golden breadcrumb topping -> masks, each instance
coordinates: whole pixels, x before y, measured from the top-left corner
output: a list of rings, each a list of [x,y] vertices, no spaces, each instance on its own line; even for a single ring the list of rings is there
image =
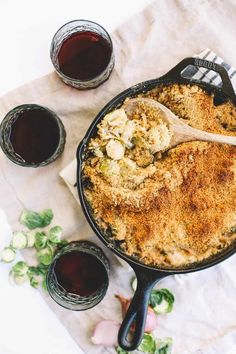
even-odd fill
[[[171,138],[170,130],[157,114],[140,108],[133,116],[129,116],[122,107],[105,116],[98,128],[98,135],[89,144],[83,168],[83,174],[86,182],[85,195],[91,205],[96,221],[107,235],[119,241],[120,246],[128,255],[137,257],[141,261],[149,265],[177,267],[203,260],[230,245],[236,238],[236,185],[235,181],[236,163],[236,148],[228,145],[195,141],[181,144],[165,152]],[[202,130],[229,135],[236,135],[236,107],[230,102],[215,106],[213,102],[214,97],[196,85],[174,85],[154,88],[143,96],[160,101],[188,124]]]

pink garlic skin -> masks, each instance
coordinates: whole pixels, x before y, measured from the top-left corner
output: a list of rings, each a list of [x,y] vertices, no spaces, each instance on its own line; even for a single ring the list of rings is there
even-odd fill
[[[145,329],[144,331],[148,333],[152,332],[156,328],[157,324],[157,317],[154,311],[151,307],[148,307],[147,317],[146,320]]]
[[[157,317],[153,309],[149,306],[148,309],[147,316],[146,320],[145,329],[144,331],[148,333],[152,332],[156,327],[157,325]],[[124,317],[127,311],[130,304],[131,300],[125,298],[120,295],[116,295],[116,297],[120,302],[122,309],[122,316]]]
[[[117,345],[117,341],[118,333],[120,327],[120,323],[116,321],[110,320],[103,320],[100,322],[95,326],[93,334],[91,338],[92,343],[98,345],[102,345],[107,347],[111,346],[115,346]]]
[[[131,300],[129,299],[127,299],[120,295],[116,294],[115,296],[119,301],[121,305],[122,317],[124,318],[127,311],[129,307]]]

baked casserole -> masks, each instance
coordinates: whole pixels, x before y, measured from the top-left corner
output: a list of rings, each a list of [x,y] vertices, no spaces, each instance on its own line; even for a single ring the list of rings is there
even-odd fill
[[[179,267],[203,260],[217,253],[231,244],[236,238],[236,148],[229,145],[196,141],[181,144],[174,148],[167,150],[171,137],[171,132],[165,122],[156,113],[141,107],[131,116],[121,107],[105,116],[98,126],[97,135],[89,141],[83,166],[83,177],[86,182],[84,193],[92,209],[95,220],[104,233],[118,242],[122,250],[127,254],[137,258],[142,262],[149,265],[169,267]],[[192,127],[211,132],[229,135],[236,135],[236,108],[230,101],[214,106],[214,97],[196,85],[186,85],[175,84],[167,86],[159,86],[142,96],[152,98],[167,106],[174,113]]]

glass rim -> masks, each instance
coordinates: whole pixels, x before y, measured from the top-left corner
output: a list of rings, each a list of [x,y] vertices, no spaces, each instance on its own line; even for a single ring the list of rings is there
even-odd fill
[[[76,19],[65,23],[56,31],[52,38],[50,48],[50,57],[54,68],[59,75],[63,78],[67,80],[73,80],[73,82],[78,83],[82,83],[86,84],[98,79],[100,77],[106,72],[107,68],[114,59],[114,48],[112,40],[110,35],[106,29],[101,25],[98,23],[94,21],[83,19]],[[77,79],[70,77],[66,75],[61,71],[60,67],[56,65],[55,61],[53,58],[53,47],[55,39],[60,30],[61,30],[68,25],[76,22],[87,23],[93,24],[101,28],[106,34],[108,38],[110,47],[111,49],[111,53],[109,61],[107,65],[103,71],[96,76],[92,78],[87,80]],[[62,43],[64,42],[63,40]]]
[[[4,117],[0,125],[0,131],[2,134],[3,139],[0,139],[0,145],[2,150],[9,160],[10,160],[14,163],[23,167],[33,167],[33,168],[45,166],[55,161],[57,157],[59,157],[63,150],[66,142],[66,132],[63,124],[61,120],[55,112],[48,108],[48,107],[33,103],[22,104],[17,106],[13,108],[9,111],[7,113]],[[44,111],[50,114],[50,115],[54,120],[57,124],[59,131],[59,141],[57,146],[54,152],[48,158],[41,162],[36,163],[24,162],[23,159],[18,158],[19,155],[15,152],[12,146],[8,140],[10,136],[6,137],[4,133],[4,128],[8,125],[8,120],[12,118],[15,112],[21,108],[22,111],[39,109]],[[11,149],[8,148],[11,147]]]

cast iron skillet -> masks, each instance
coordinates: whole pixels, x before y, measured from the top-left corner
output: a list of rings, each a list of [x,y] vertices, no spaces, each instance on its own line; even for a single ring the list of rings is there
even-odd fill
[[[102,232],[95,220],[91,209],[84,195],[84,187],[87,181],[83,180],[82,169],[82,165],[83,161],[86,157],[86,146],[90,139],[96,135],[97,131],[97,125],[107,113],[119,107],[127,97],[132,97],[138,94],[146,92],[162,84],[169,84],[178,83],[189,84],[193,83],[198,85],[210,93],[214,93],[214,104],[220,104],[230,98],[236,105],[236,97],[230,80],[224,67],[209,61],[192,58],[186,58],[178,64],[166,74],[160,78],[140,83],[122,92],[110,101],[98,114],[89,128],[84,138],[79,145],[77,151],[77,184],[78,192],[82,208],[88,222],[96,234],[100,239],[109,249],[128,263],[133,269],[137,277],[137,288],[130,306],[120,328],[118,339],[119,344],[124,350],[131,351],[136,349],[140,343],[144,332],[147,311],[150,293],[154,285],[163,278],[170,275],[192,272],[202,270],[210,267],[226,259],[235,253],[236,247],[235,243],[228,248],[220,252],[213,257],[203,261],[180,268],[168,268],[145,265],[137,259],[127,255],[120,249],[118,244]],[[181,77],[181,72],[189,65],[206,68],[216,72],[220,75],[223,87],[219,88],[207,83]],[[135,323],[135,332],[131,339],[128,334],[134,321]]]

